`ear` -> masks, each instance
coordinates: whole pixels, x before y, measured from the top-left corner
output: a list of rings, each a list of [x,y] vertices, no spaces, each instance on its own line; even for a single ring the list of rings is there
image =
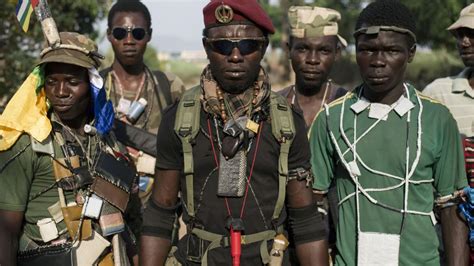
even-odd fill
[[[341,45],[338,41],[336,44],[335,57],[335,61],[339,60],[341,56],[342,44]]]
[[[107,38],[109,42],[112,42],[113,41],[112,30],[109,28],[107,28]]]
[[[151,28],[148,30],[149,40],[151,40],[152,36],[153,29]]]
[[[206,50],[207,53],[208,47],[208,46],[205,38],[203,36],[202,41],[203,48]]]
[[[206,57],[209,58],[209,47],[205,39],[205,37],[203,37],[202,40],[203,47],[206,53]]]
[[[263,44],[262,47],[262,58],[264,57],[266,50],[269,44],[269,39],[267,38]]]
[[[284,47],[283,47],[285,52],[289,55],[291,50],[290,42],[285,42]]]
[[[416,44],[413,44],[413,45],[409,50],[408,63],[411,63],[413,60],[416,53]]]

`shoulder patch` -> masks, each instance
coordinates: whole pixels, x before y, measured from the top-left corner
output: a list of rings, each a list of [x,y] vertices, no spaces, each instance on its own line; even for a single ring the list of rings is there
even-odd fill
[[[354,93],[353,92],[349,92],[348,91],[347,96],[343,96],[339,98],[328,104],[329,107],[332,107],[337,105],[342,104],[343,101],[349,99],[351,99],[354,95]]]
[[[40,142],[36,140],[32,137],[30,135],[31,142],[32,150],[38,153],[48,154],[52,156],[54,156],[54,149],[52,141],[51,135],[48,135],[48,136],[44,141]]]
[[[433,103],[444,105],[441,102],[435,99],[425,95],[420,92],[416,91],[418,92],[416,92],[418,96],[422,99],[429,101]]]

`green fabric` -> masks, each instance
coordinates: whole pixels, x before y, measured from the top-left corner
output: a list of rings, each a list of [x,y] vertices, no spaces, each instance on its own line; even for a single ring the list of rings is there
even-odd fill
[[[208,252],[216,248],[221,247],[227,247],[230,245],[230,241],[229,237],[224,237],[224,236],[196,228],[194,228],[192,233],[204,240],[211,242],[206,249],[202,259],[202,266],[208,266]],[[271,240],[276,236],[276,231],[272,230],[269,230],[249,235],[241,235],[241,244],[244,245],[250,244],[261,241],[260,250],[262,261],[265,265],[269,263],[270,257],[268,252],[267,241]],[[283,229],[279,228],[278,230],[280,231]]]
[[[422,148],[420,160],[411,180],[435,179],[433,183],[409,184],[408,209],[423,212],[432,212],[435,195],[447,195],[467,185],[466,181],[461,141],[455,121],[445,106],[424,96],[420,96],[423,105],[422,122]],[[311,163],[315,173],[314,189],[326,191],[335,177],[339,200],[354,192],[355,186],[340,161],[328,131],[332,131],[343,153],[348,147],[341,137],[339,127],[343,98],[329,105],[329,118],[326,110],[320,113],[312,127],[310,138],[312,157]],[[405,173],[407,126],[407,114],[401,118],[395,111],[389,113],[387,121],[382,121],[369,133],[357,143],[357,152],[364,162],[373,169],[404,177]],[[438,242],[434,227],[429,216],[408,214],[401,237],[400,252],[400,265],[439,265]],[[357,260],[356,255],[356,213],[355,196],[339,205],[339,219],[337,229],[337,246],[339,253],[336,257],[336,265],[355,265]],[[360,193],[361,231],[366,232],[400,233],[402,218],[401,214],[372,204]],[[358,162],[361,173],[359,181],[364,189],[387,187],[399,184],[398,180],[377,175],[369,172]],[[411,118],[409,130],[410,166],[416,156],[417,120],[420,108],[415,96],[415,89],[411,86],[409,90],[410,100],[416,105],[411,111]],[[347,96],[345,101],[343,128],[349,140],[353,142],[355,113],[349,108],[358,100],[359,87]],[[401,209],[403,208],[403,186],[394,190],[379,192],[368,192],[371,196],[382,203]],[[368,108],[357,115],[357,136],[359,136],[377,120],[368,117]],[[348,163],[353,160],[353,153],[349,152],[344,156]]]
[[[0,167],[0,209],[10,211],[20,211],[25,213],[25,217],[23,231],[31,238],[35,240],[41,240],[39,229],[36,225],[37,221],[43,218],[51,217],[47,208],[59,201],[58,192],[54,187],[32,201],[27,200],[32,196],[47,188],[55,182],[51,157],[47,155],[39,154],[33,151],[30,144],[30,138],[27,134],[23,134],[17,142],[8,150],[0,153],[0,162],[2,162]],[[63,221],[58,224],[58,230],[62,231],[66,228]],[[62,154],[58,145],[54,143],[55,154]],[[72,193],[66,193],[66,199],[73,200]]]
[[[179,103],[175,124],[175,132],[180,137],[183,146],[184,168],[184,174],[186,175],[187,205],[188,214],[192,217],[195,215],[194,202],[193,176],[194,172],[192,147],[191,143],[199,131],[199,116],[201,103],[200,100],[201,91],[200,86],[196,86],[185,92],[182,99]]]
[[[280,146],[279,165],[279,191],[278,197],[273,214],[272,219],[278,219],[284,204],[286,193],[286,183],[288,175],[288,156],[292,141],[296,133],[291,109],[284,97],[274,92],[271,92],[270,101],[270,112],[272,120],[272,134],[281,142]]]

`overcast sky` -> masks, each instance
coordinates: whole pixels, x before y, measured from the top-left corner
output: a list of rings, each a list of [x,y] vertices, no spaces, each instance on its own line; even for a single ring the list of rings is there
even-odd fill
[[[203,26],[202,9],[210,0],[141,0],[149,8],[152,18],[152,23],[153,33],[151,45],[155,47],[160,51],[166,51],[197,50],[202,48],[201,39]],[[101,42],[101,50],[109,48],[106,40]],[[101,23],[102,32],[105,32],[105,26]],[[277,0],[273,0],[272,2],[277,2]]]

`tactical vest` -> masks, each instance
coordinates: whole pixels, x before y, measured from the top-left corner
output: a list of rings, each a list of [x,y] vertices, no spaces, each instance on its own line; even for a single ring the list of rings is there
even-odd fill
[[[201,106],[200,97],[202,92],[200,86],[196,86],[184,93],[178,105],[174,129],[181,141],[183,153],[186,190],[186,209],[191,220],[195,219],[194,192],[193,184],[194,174],[192,147],[194,140],[200,129],[200,116]],[[279,165],[279,188],[277,200],[272,217],[272,221],[276,221],[279,217],[285,202],[287,178],[288,176],[288,160],[289,150],[295,134],[295,129],[292,112],[291,108],[284,97],[272,91],[270,97],[270,115],[273,135],[280,144]],[[281,226],[272,230],[263,231],[258,233],[247,235],[242,235],[241,244],[248,244],[261,242],[260,249],[261,258],[264,264],[269,263],[269,257],[267,245],[267,241],[273,239],[278,233],[282,233],[283,229]],[[229,246],[229,237],[217,234],[197,228],[193,228],[191,233],[206,241],[210,242],[202,258],[201,265],[207,265],[207,255],[208,251],[219,247],[225,247]]]
[[[65,198],[60,180],[57,173],[63,174],[65,178],[70,175],[84,175],[73,170],[82,168],[77,166],[71,169],[71,164],[66,164],[63,169],[54,164],[62,158],[56,158],[53,141],[60,146],[64,145],[64,140],[59,133],[52,132],[45,141],[39,142],[30,136],[32,149],[35,153],[51,156],[58,190],[60,211],[57,215],[62,215],[67,231],[58,232],[57,239],[70,239],[63,235],[68,235],[71,239],[60,245],[49,244],[43,245],[37,245],[26,233],[22,233],[19,242],[18,265],[45,265],[51,263],[51,260],[57,260],[60,265],[81,265],[99,261],[99,265],[112,265],[116,262],[127,263],[129,259],[124,251],[126,242],[136,246],[136,242],[124,219],[124,214],[126,210],[133,180],[137,176],[135,171],[121,163],[117,164],[116,156],[110,153],[119,154],[121,150],[112,134],[103,135],[103,141],[107,144],[105,150],[99,153],[92,169],[87,169],[92,180],[80,188],[87,188],[89,193],[93,193],[95,202],[89,198],[83,205],[69,206],[64,206]],[[87,215],[85,210],[86,206],[96,204],[99,199],[101,207],[94,209],[94,217]],[[112,251],[103,256],[104,250],[113,245]],[[110,165],[114,169],[103,169],[98,165]],[[102,218],[107,225],[103,229]],[[95,228],[101,226],[101,234]],[[121,222],[117,223],[118,215]],[[110,237],[110,243],[105,239]],[[105,173],[106,170],[110,170],[110,173]],[[53,215],[53,220],[58,219]]]

